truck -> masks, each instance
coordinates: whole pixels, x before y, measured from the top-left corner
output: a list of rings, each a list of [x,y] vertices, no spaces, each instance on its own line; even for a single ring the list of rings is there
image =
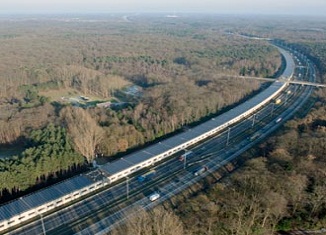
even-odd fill
[[[195,154],[191,151],[187,151],[179,157],[179,161],[184,161],[185,159],[185,158],[193,156]]]
[[[204,166],[200,168],[195,171],[194,174],[195,176],[199,176],[200,175],[208,170],[208,167],[206,166]]]
[[[137,181],[141,183],[152,178],[156,173],[156,171],[154,170],[152,170],[144,174],[137,177]]]
[[[154,193],[153,193],[149,196],[149,200],[153,202],[154,201],[158,199],[159,197],[160,199],[160,194],[156,192]]]

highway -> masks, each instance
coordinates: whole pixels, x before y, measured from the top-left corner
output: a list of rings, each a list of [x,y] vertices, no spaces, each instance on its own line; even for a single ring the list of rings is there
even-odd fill
[[[85,196],[89,197],[97,191],[104,190],[109,185],[113,185],[124,178],[153,165],[166,160],[175,154],[180,153],[185,149],[199,143],[205,139],[208,139],[220,132],[249,116],[252,115],[277,96],[288,86],[288,84],[276,81],[266,88],[265,84],[263,91],[250,98],[237,106],[213,118],[191,128],[185,130],[161,141],[124,156],[112,162],[104,164],[84,174],[78,175],[63,181],[50,187],[37,191],[0,206],[0,230],[12,229],[16,226],[22,226],[26,223],[34,219],[38,216],[42,217],[72,203],[78,200],[83,200]],[[279,49],[286,59],[286,67],[282,74],[283,77],[291,78],[294,73],[295,65],[291,55],[285,51],[279,48]]]
[[[149,208],[163,201],[168,199],[172,196],[179,193],[191,185],[192,185],[201,180],[201,177],[194,177],[193,172],[200,166],[204,165],[208,167],[208,172],[203,175],[204,176],[216,170],[221,167],[244,151],[251,147],[254,143],[247,138],[251,135],[246,130],[252,129],[252,119],[248,119],[240,124],[233,127],[233,131],[230,132],[230,140],[229,145],[226,145],[227,141],[227,132],[200,145],[191,150],[196,154],[192,159],[188,159],[188,166],[186,170],[182,170],[182,163],[178,162],[177,158],[173,160],[176,162],[167,173],[172,175],[169,181],[165,181],[163,185],[157,184],[150,190],[155,191],[159,191],[162,197],[159,201],[152,203],[146,198],[142,198],[138,201],[120,211],[118,211],[115,207],[108,216],[108,217],[95,224],[91,225],[78,234],[94,234],[98,232],[101,234],[106,232],[111,229],[107,225],[111,225],[115,222],[121,220],[126,212],[125,211],[131,210],[136,205],[141,206],[145,208]],[[275,117],[280,117],[275,112],[273,116],[271,116],[272,105],[268,105],[265,109],[259,112],[259,116],[262,117],[261,121],[256,122],[255,129],[266,131],[265,134],[269,134],[268,131],[269,128],[275,127]],[[289,98],[288,105],[284,105],[284,107],[277,110],[277,113],[279,113],[289,108],[289,104],[296,100],[296,96]],[[172,174],[176,171],[180,171],[178,176]],[[271,122],[266,126],[267,119]],[[287,111],[284,118],[289,114]],[[264,121],[263,116],[267,116]],[[239,134],[240,130],[245,130]],[[297,100],[296,104],[300,104]],[[232,144],[233,141],[236,144]]]
[[[183,171],[183,163],[178,160],[178,156],[156,167],[156,175],[149,181],[145,183],[139,183],[135,177],[129,179],[128,183],[130,203],[134,205],[135,201],[131,199],[142,200],[136,204],[149,204],[149,200],[146,197],[154,191],[160,191],[164,199],[164,192],[175,192],[170,190],[166,190],[158,184],[161,180],[163,184],[165,184],[176,179],[184,186],[193,183],[194,178],[192,172],[202,163],[206,164],[217,160],[219,162],[225,160],[227,155],[232,152],[232,147],[236,141],[236,136],[252,126],[253,121],[250,118],[230,128],[230,134],[229,145],[226,147],[227,137],[227,131],[214,138],[197,146],[192,150],[196,155],[187,161],[187,168]],[[43,219],[47,234],[69,234],[77,231],[87,224],[83,221],[88,219],[90,215],[88,208],[92,208],[96,215],[103,212],[103,216],[115,214],[120,209],[121,205],[113,207],[108,210],[101,211],[105,208],[109,207],[113,204],[126,204],[127,192],[126,182],[122,182],[108,190],[73,206],[59,212],[54,216],[44,217]],[[11,234],[42,234],[42,230],[41,221],[34,222],[34,226],[28,225],[32,228],[24,231],[18,229],[18,233]],[[260,128],[259,123],[263,122],[263,117],[271,113],[272,105],[269,105],[255,116],[260,118],[256,122],[256,128]],[[79,217],[83,218],[80,225],[73,227],[74,220]],[[180,185],[174,181],[173,186],[181,189]],[[211,155],[217,156],[217,159],[210,157]],[[69,226],[64,224],[69,222]],[[57,227],[60,224],[64,225]]]
[[[293,116],[293,115],[309,97],[313,89],[312,87],[305,87],[296,85],[292,85],[279,97],[284,100],[282,107],[277,107],[272,103],[266,106],[256,114],[231,128],[229,134],[230,137],[228,142],[228,131],[192,149],[196,156],[188,160],[188,165],[186,173],[180,174],[176,177],[172,177],[170,182],[162,186],[157,186],[153,190],[159,191],[163,196],[160,200],[160,202],[165,200],[178,193],[193,184],[201,178],[193,176],[193,171],[200,165],[207,165],[209,170],[205,175],[217,169],[252,146],[275,130],[286,120]],[[106,218],[95,224],[90,226],[78,234],[92,234],[98,232],[102,234],[110,230],[107,226],[122,219],[128,207],[120,211],[116,212]],[[254,141],[250,141],[249,136],[252,136],[253,129],[258,130],[262,135]],[[310,65],[310,73],[305,74],[308,81],[313,81],[315,76],[313,67]],[[152,203],[148,203],[145,198],[135,203],[146,208],[151,207]],[[277,122],[281,116],[283,122]],[[173,170],[178,170],[183,167],[180,166]],[[291,91],[290,96],[288,91]],[[254,117],[256,121],[254,122]]]
[[[137,181],[137,176],[143,172],[140,172],[121,181],[107,189],[59,211],[49,215],[40,215],[39,220],[31,222],[7,234],[72,234],[76,233],[83,234],[87,234],[104,233],[112,225],[118,221],[123,221],[124,214],[132,208],[136,207],[151,208],[199,181],[203,177],[218,169],[234,158],[260,141],[277,128],[295,112],[309,96],[313,88],[299,85],[289,85],[288,89],[280,94],[279,98],[285,101],[278,105],[272,102],[268,104],[252,116],[235,125],[229,127],[229,129],[206,141],[199,144],[191,149],[195,154],[187,160],[185,165],[177,159],[180,156],[174,156],[167,161],[151,168],[156,170],[155,176],[142,184]],[[309,82],[313,82],[315,77],[313,67],[309,64],[309,72],[304,76]],[[197,169],[203,166],[207,166],[209,170],[199,177],[195,177],[193,173]],[[153,192],[160,192],[161,198],[154,202],[150,202],[148,196]],[[249,138],[259,131],[258,139],[252,140]],[[275,123],[281,117],[282,121]]]

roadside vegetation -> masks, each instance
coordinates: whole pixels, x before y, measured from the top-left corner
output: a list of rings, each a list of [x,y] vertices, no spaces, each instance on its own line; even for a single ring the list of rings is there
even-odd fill
[[[315,231],[322,235],[326,225],[326,185],[325,180],[326,170],[326,89],[319,89],[293,120],[289,121],[273,136],[255,148],[240,156],[241,159],[247,159],[237,170],[218,181],[213,177],[203,180],[202,185],[198,185],[179,195],[164,204],[166,214],[172,213],[177,217],[174,221],[182,221],[183,234],[248,235],[268,235],[289,232],[294,230]],[[251,24],[251,34],[257,36],[271,36],[283,37],[286,41],[307,54],[312,61],[317,65],[318,75],[318,81],[324,83],[326,76],[326,49],[325,27],[315,22],[316,29],[305,29],[306,25],[300,22],[300,29],[294,29],[296,24],[290,21],[289,25],[277,28],[272,22],[270,27],[264,28],[260,25],[267,22],[262,21]],[[228,166],[226,171],[231,171],[232,167]],[[130,223],[126,223],[126,227],[132,227]],[[220,177],[217,172],[216,177]]]
[[[241,100],[260,88],[260,82],[252,80],[232,79],[227,75],[273,76],[281,64],[281,58],[277,50],[265,42],[246,40],[225,34],[224,26],[216,25],[216,19],[181,19],[172,20],[158,17],[135,17],[132,22],[122,22],[119,17],[100,16],[94,20],[84,16],[80,20],[51,18],[37,20],[26,18],[8,20],[2,17],[0,31],[0,148],[6,149],[6,159],[0,159],[1,171],[0,202],[15,197],[52,182],[56,182],[86,169],[92,162],[96,156],[103,156],[107,161],[112,156],[143,145],[167,134],[180,130],[187,125],[199,120]],[[56,144],[35,141],[35,132],[54,140]],[[103,107],[97,107],[98,102],[104,102]],[[14,151],[10,157],[10,147]],[[17,154],[17,149],[23,150]]]
[[[131,234],[136,235],[154,235],[152,234],[161,235],[185,235],[184,227],[180,219],[172,212],[167,210],[162,207],[156,207],[151,211],[147,211],[138,208],[137,216],[129,218],[125,223],[118,226],[108,233],[108,235],[127,235]]]
[[[324,181],[325,173],[326,130],[325,121],[326,111],[324,98],[323,103],[318,103],[309,115],[305,118],[288,122],[283,130],[266,142],[261,144],[256,150],[246,154],[255,158],[249,160],[233,174],[210,186],[206,185],[204,191],[198,191],[193,192],[185,198],[179,196],[165,205],[169,209],[164,212],[170,215],[174,209],[174,214],[178,217],[175,221],[182,220],[184,234],[272,234],[276,231],[285,231],[298,229],[309,230],[318,230],[326,226],[326,198],[325,194],[326,186]],[[125,225],[130,229],[134,226],[129,222]],[[324,91],[322,97],[326,97]]]
[[[326,144],[326,92],[324,88],[317,91],[304,109],[311,107],[311,102],[316,103],[307,115],[307,110],[302,110],[301,115],[285,124],[283,129],[279,131],[276,136],[272,137],[244,156],[252,158],[234,173],[221,181],[209,187],[204,191],[194,195],[185,201],[174,207],[175,212],[183,222],[187,234],[273,234],[277,231],[287,231],[298,230],[319,231],[326,226],[326,186],[325,182]],[[287,28],[269,28],[270,32],[274,33],[306,54],[317,66],[319,82],[325,83],[326,53],[325,49],[326,41],[324,30],[317,22],[316,29],[311,30],[293,29],[288,33]],[[263,36],[255,26],[254,35]]]
[[[273,21],[263,18],[259,21],[216,18],[178,19],[174,22],[169,19],[135,17],[133,22],[122,22],[117,18],[99,18],[95,23],[86,19],[82,22],[71,21],[65,23],[56,19],[4,21],[0,28],[0,150],[6,148],[6,158],[0,160],[0,202],[5,201],[86,170],[97,156],[103,156],[107,160],[113,159],[117,154],[132,150],[165,135],[182,129],[241,100],[260,88],[260,82],[231,78],[226,75],[239,75],[272,77],[281,65],[281,59],[276,49],[262,41],[252,41],[225,33],[230,30],[257,36],[281,38],[307,54],[317,66],[319,82],[326,82],[326,43],[324,22],[308,20],[305,25],[290,19],[285,26],[283,19]],[[185,197],[180,196],[169,204],[150,212],[144,212],[112,232],[112,234],[272,234],[276,231],[284,231],[296,229],[318,229],[326,227],[325,165],[326,147],[326,94],[325,90],[317,90],[300,117],[286,123],[283,129],[253,150],[244,155],[250,159],[234,173],[217,182],[206,181],[204,190],[194,190]],[[85,104],[99,100],[122,104],[111,108]],[[125,92],[134,85],[140,92]],[[82,102],[70,102],[78,97]],[[15,154],[9,154],[11,147]],[[314,28],[309,27],[313,21]],[[308,112],[314,102],[313,108]]]
[[[239,158],[247,159],[243,165],[234,172],[230,166],[225,167],[233,174],[228,174],[219,181],[213,180],[220,177],[219,173],[210,179],[203,180],[201,185],[197,185],[164,203],[162,208],[157,208],[162,214],[157,218],[157,212],[144,212],[128,219],[126,223],[118,227],[108,234],[112,235],[125,234],[160,234],[155,225],[159,224],[162,228],[167,229],[166,234],[173,234],[175,225],[182,232],[175,234],[236,235],[267,235],[296,230],[319,231],[326,227],[326,187],[325,178],[326,170],[326,92],[322,89],[318,94],[318,102],[306,117],[293,120],[286,123],[283,129],[256,148],[249,151]],[[174,218],[173,227],[168,220],[163,220],[166,216]]]

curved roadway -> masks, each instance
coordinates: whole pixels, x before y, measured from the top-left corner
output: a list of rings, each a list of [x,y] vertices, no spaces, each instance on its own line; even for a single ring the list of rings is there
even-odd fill
[[[148,209],[180,192],[190,185],[197,182],[201,177],[194,177],[193,172],[199,167],[205,165],[209,169],[202,177],[219,168],[263,138],[271,131],[278,127],[281,123],[275,123],[280,116],[285,120],[296,110],[293,107],[298,107],[303,100],[281,93],[281,99],[287,101],[278,106],[270,103],[254,115],[231,127],[229,131],[226,131],[192,149],[195,155],[187,160],[186,170],[183,163],[174,158],[169,160],[156,167],[157,174],[150,180],[144,183],[139,183],[135,176],[108,189],[73,205],[40,219],[9,233],[10,234],[43,234],[45,230],[47,234],[71,234],[80,231],[80,234],[94,234],[97,232],[103,233],[108,228],[117,221],[122,221],[123,214],[131,207],[138,205]],[[290,85],[288,89],[292,91],[292,94],[302,92],[301,97],[307,97],[310,93],[307,88],[294,85]],[[159,191],[162,197],[153,203],[146,197],[154,191]],[[252,141],[250,139],[257,129],[260,130],[260,135],[256,140]],[[86,220],[91,221],[89,225]]]

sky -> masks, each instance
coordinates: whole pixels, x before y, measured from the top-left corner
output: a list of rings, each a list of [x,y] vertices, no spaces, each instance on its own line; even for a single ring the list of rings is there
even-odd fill
[[[188,12],[211,13],[236,14],[266,14],[307,15],[326,16],[326,0],[0,0],[0,14],[22,13],[100,13],[123,12],[166,12],[177,13]]]

